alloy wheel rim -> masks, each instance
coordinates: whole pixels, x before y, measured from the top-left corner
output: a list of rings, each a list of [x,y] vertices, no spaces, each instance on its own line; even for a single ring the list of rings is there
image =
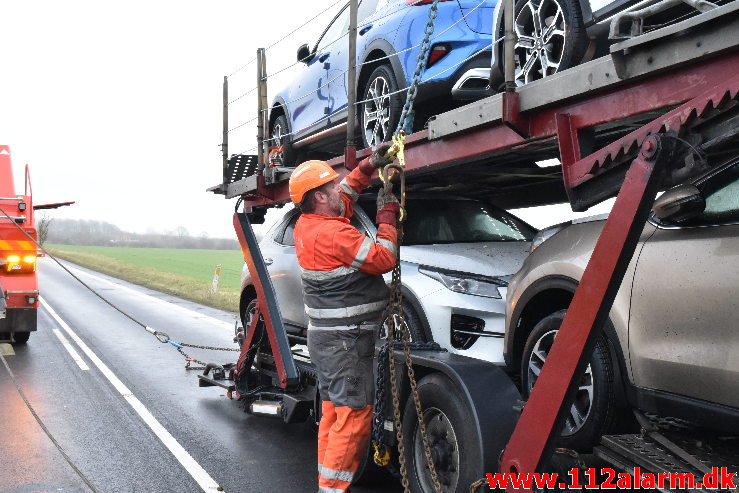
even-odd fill
[[[253,319],[256,312],[257,303],[256,300],[252,300],[247,306],[245,310],[244,323],[243,321],[244,327],[244,331],[246,335],[246,333],[251,325]]]
[[[515,74],[516,85],[521,86],[530,82],[557,73],[566,49],[566,24],[562,7],[558,0],[528,0],[516,17],[514,27],[517,37],[517,41],[514,47],[514,55],[516,63]]]
[[[365,101],[363,107],[363,128],[365,139],[369,146],[373,146],[386,141],[389,135],[390,129],[390,86],[388,80],[381,76],[379,76],[372,80],[365,95]]]
[[[431,407],[424,411],[424,421],[435,467],[440,484],[444,493],[456,491],[460,472],[459,449],[456,434],[451,422],[444,412],[437,408]],[[420,432],[420,427],[417,426],[414,435],[414,465],[416,472],[416,476],[419,480],[422,491],[435,491],[431,475],[426,459],[423,442]]]
[[[562,436],[570,436],[576,433],[583,427],[590,415],[592,407],[594,388],[592,366],[588,364],[577,391],[575,399],[571,407],[562,432]],[[545,362],[558,330],[553,330],[545,333],[537,340],[531,353],[527,366],[527,391],[531,392]]]
[[[273,127],[272,135],[270,141],[270,145],[278,147],[284,145],[284,140],[283,129],[281,123],[277,122]],[[277,153],[278,157],[282,159],[284,152],[284,146],[282,151]]]

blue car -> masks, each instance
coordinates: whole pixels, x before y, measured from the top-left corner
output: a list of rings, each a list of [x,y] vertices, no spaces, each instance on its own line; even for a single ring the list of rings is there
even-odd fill
[[[297,72],[285,89],[278,93],[271,107],[269,122],[271,146],[279,148],[273,155],[289,166],[308,158],[318,158],[342,153],[347,126],[348,46],[349,7],[347,3],[328,25],[314,46],[302,45],[298,50]],[[405,98],[405,90],[412,82],[432,0],[360,0],[358,14],[357,45],[357,137],[358,148],[367,147],[389,140],[397,126]],[[491,0],[440,0],[428,61],[415,101],[414,131],[422,128],[430,116],[489,94],[487,89],[491,65],[493,12],[496,2]]]

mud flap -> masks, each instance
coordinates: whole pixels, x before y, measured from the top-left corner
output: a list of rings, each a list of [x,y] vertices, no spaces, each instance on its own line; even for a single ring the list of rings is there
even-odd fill
[[[4,318],[0,316],[0,332],[31,332],[37,330],[37,310],[32,308],[25,308],[21,309],[15,308],[7,308]]]
[[[470,426],[476,427],[476,435],[481,439],[477,445],[485,470],[480,472],[480,478],[486,473],[498,471],[501,454],[511,436],[519,415],[516,408],[519,404],[520,394],[512,381],[502,368],[492,363],[446,352],[434,351],[412,351],[412,357],[418,380],[421,375],[431,373],[427,370],[440,372],[449,378],[460,390],[459,396],[469,407],[474,418]],[[405,369],[403,351],[395,351],[395,357],[400,369]]]

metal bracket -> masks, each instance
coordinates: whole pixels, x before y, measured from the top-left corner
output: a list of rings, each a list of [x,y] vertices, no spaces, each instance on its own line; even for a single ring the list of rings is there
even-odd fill
[[[502,458],[501,472],[521,473],[535,472],[552,451],[594,346],[598,330],[604,323],[637,244],[639,236],[657,192],[660,170],[669,159],[669,152],[663,152],[659,135],[649,137],[643,144],[640,152],[629,168],[613,209],[606,223],[571,303],[545,365],[528,400]]]
[[[528,135],[528,119],[520,113],[519,96],[518,92],[504,92],[502,95],[502,119],[503,123],[522,137],[527,139]]]
[[[252,326],[248,328],[247,340],[244,342],[235,373],[235,379],[241,374],[248,373],[251,368],[249,353],[257,324],[261,315],[268,336],[279,378],[280,387],[284,389],[293,389],[299,384],[299,375],[291,352],[288,338],[272,283],[258,245],[257,240],[250,222],[246,214],[242,213],[235,213],[233,220],[234,225],[244,258],[253,281],[257,296],[257,306],[258,310],[252,322]]]

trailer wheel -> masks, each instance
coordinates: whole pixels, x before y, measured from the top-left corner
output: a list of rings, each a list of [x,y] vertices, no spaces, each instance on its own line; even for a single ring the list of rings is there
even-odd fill
[[[564,428],[558,442],[560,446],[580,451],[589,451],[599,440],[601,435],[612,427],[615,419],[615,400],[614,369],[605,337],[601,335],[597,340],[590,362],[581,381],[574,401],[565,422]],[[522,396],[527,399],[550,350],[555,337],[563,321],[566,310],[561,310],[544,318],[534,327],[525,345],[522,359],[521,376]]]
[[[398,123],[402,109],[402,102],[400,94],[396,93],[399,88],[391,66],[385,64],[377,67],[370,75],[362,91],[362,97],[361,112],[359,116],[361,127],[363,146],[368,148],[390,140]]]
[[[277,147],[282,146],[281,152],[277,151],[274,154],[281,159],[283,166],[291,167],[296,165],[296,157],[292,145],[292,141],[286,116],[281,114],[275,120],[271,127],[270,136],[269,147]]]
[[[417,386],[435,468],[444,493],[468,493],[470,484],[478,479],[484,471],[479,446],[481,439],[478,435],[474,426],[474,417],[471,411],[459,397],[461,393],[452,381],[440,373],[433,373],[421,379]],[[416,410],[412,394],[406,402],[403,417],[403,438],[410,489],[415,493],[433,493],[435,490],[427,464]]]
[[[588,46],[588,41],[581,11],[576,0],[517,0],[515,9],[514,29],[518,39],[514,49],[515,73],[516,84],[520,86],[574,66],[580,63]],[[500,54],[504,55],[504,49],[501,48]]]
[[[12,335],[14,342],[18,344],[23,344],[27,343],[30,337],[31,333],[32,332],[14,332]]]

